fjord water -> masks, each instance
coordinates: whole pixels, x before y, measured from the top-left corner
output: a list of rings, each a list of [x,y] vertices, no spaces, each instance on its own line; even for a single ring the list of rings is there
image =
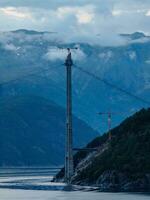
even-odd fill
[[[87,192],[77,191],[73,192],[55,191],[48,191],[22,190],[0,189],[0,200],[43,200],[93,200],[91,199],[96,200],[149,200],[150,198],[150,196],[141,194],[134,194],[116,193],[107,193],[91,192]]]
[[[150,196],[145,194],[140,194],[118,193],[102,193],[91,191],[80,191],[66,192],[62,190],[64,184],[60,183],[54,184],[56,183],[51,183],[50,181],[57,170],[52,169],[48,168],[24,168],[10,169],[6,168],[8,169],[0,169],[0,200],[55,200],[108,200],[149,200]]]

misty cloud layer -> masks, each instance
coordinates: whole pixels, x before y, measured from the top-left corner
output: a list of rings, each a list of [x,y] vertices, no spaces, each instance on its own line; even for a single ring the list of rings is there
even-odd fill
[[[48,31],[57,32],[59,38],[63,38],[64,41],[69,42],[81,42],[98,43],[104,45],[123,45],[125,41],[117,35],[120,33],[132,33],[138,31],[144,32],[145,34],[150,35],[150,0],[127,0],[123,1],[117,0],[77,0],[73,1],[65,0],[43,0],[45,1],[37,0],[28,0],[24,1],[18,0],[0,0],[0,17],[1,31],[6,31],[20,29],[33,29],[39,31]]]

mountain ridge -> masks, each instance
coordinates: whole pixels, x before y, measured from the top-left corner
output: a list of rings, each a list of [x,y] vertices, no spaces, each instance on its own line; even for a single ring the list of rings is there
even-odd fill
[[[21,96],[8,98],[0,101],[0,125],[1,129],[0,134],[1,139],[0,142],[0,166],[38,166],[59,165],[64,163],[65,139],[65,110],[53,102],[50,101],[43,98],[31,95],[32,96]],[[90,128],[87,124],[80,120],[73,116],[74,145],[79,147],[84,145],[88,140],[98,133]]]
[[[5,35],[0,37],[0,79],[7,82],[8,78],[15,78],[17,80],[10,84],[1,85],[1,96],[22,95],[32,94],[41,96],[47,98],[61,106],[65,107],[65,90],[66,86],[65,75],[65,69],[63,66],[65,58],[65,54],[58,50],[58,47],[65,47],[69,46],[74,47],[75,43],[66,44],[58,40],[51,34],[42,36],[34,33],[34,37],[29,30],[28,34],[18,34],[9,32]],[[74,64],[81,67],[85,70],[90,71],[100,77],[136,95],[148,100],[149,99],[150,83],[150,70],[149,66],[150,60],[150,42],[149,37],[145,36],[148,40],[133,40],[134,42],[121,46],[102,47],[98,45],[91,45],[86,43],[82,44],[78,43],[79,51],[73,53]],[[75,115],[83,120],[95,129],[101,132],[107,129],[106,118],[102,119],[101,126],[96,113],[100,111],[107,111],[111,110],[116,112],[120,111],[125,114],[115,117],[111,125],[115,126],[130,114],[130,112],[138,110],[143,107],[147,107],[147,105],[128,96],[108,86],[101,82],[82,73],[76,69],[73,69],[73,111]],[[50,50],[55,48],[55,51]],[[139,32],[138,35],[142,35]]]

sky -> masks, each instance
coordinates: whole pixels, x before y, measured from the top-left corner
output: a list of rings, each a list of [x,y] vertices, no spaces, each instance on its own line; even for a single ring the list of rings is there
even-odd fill
[[[5,31],[21,29],[27,29],[41,31],[47,31],[56,32],[68,41],[92,41],[97,40],[97,37],[103,38],[100,40],[110,43],[120,43],[124,42],[118,37],[117,33],[132,33],[138,31],[143,32],[148,35],[150,35],[150,0],[0,0],[0,31]]]

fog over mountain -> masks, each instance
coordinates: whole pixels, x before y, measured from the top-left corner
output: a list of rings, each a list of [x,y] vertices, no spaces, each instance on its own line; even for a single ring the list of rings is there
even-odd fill
[[[0,32],[0,81],[1,85],[0,90],[1,97],[21,95],[29,95],[31,94],[41,96],[55,102],[59,105],[65,107],[66,100],[65,87],[66,82],[65,77],[65,71],[64,62],[67,52],[58,48],[63,47],[78,47],[78,49],[72,52],[75,66],[73,68],[73,111],[76,116],[84,120],[95,129],[102,131],[107,129],[106,117],[100,117],[96,114],[101,111],[119,111],[122,113],[113,117],[113,125],[115,125],[128,115],[140,108],[149,106],[142,102],[118,91],[91,77],[78,70],[76,66],[91,72],[113,84],[134,94],[147,100],[150,100],[150,37],[145,35],[146,34],[138,32],[131,34],[121,34],[117,36],[124,42],[119,45],[105,46],[88,43],[66,43],[55,33],[30,31],[26,30],[16,30],[18,31],[6,32]]]
[[[122,39],[118,38],[118,33],[132,33],[137,31],[141,31],[147,34],[150,34],[149,20],[150,16],[150,0],[127,0],[123,1],[117,0],[78,0],[74,1],[64,0],[43,0],[45,1],[37,0],[28,0],[24,1],[16,0],[0,0],[0,22],[2,31],[7,31],[21,29],[33,29],[39,31],[46,31],[44,30],[55,32],[62,38],[67,42],[84,42],[89,42],[96,43],[98,39],[99,44],[118,44],[122,43]],[[100,33],[101,37],[97,38]]]

